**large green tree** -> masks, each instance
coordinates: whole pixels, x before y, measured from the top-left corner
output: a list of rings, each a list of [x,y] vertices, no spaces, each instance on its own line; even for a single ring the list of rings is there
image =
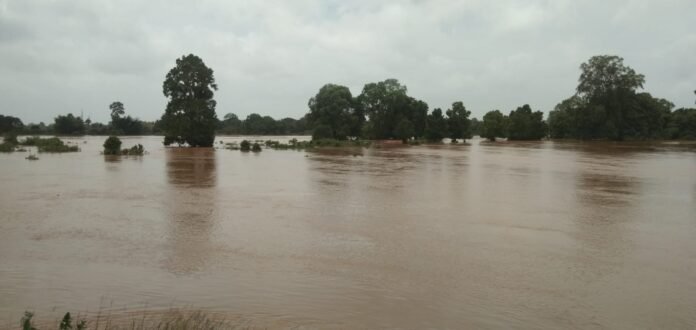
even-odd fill
[[[9,132],[17,131],[21,130],[24,126],[24,125],[20,119],[16,117],[0,115],[0,134],[3,134]]]
[[[357,107],[350,91],[347,87],[334,84],[325,84],[314,97],[310,98],[308,104],[309,108],[308,119],[312,127],[325,126],[329,128],[331,132],[330,138],[344,140],[350,137],[358,137],[365,118],[360,107]]]
[[[416,136],[421,136],[425,133],[426,126],[428,106],[425,102],[418,100],[407,95],[407,87],[400,84],[398,80],[394,79],[388,79],[383,81],[375,83],[369,83],[365,85],[361,94],[357,97],[359,109],[362,109],[369,119],[369,123],[364,130],[364,135],[377,139],[381,139],[398,138],[395,130],[397,125],[404,119],[409,120],[414,126],[414,131]]]
[[[427,116],[427,124],[425,132],[425,137],[428,141],[435,142],[440,142],[444,138],[448,136],[448,126],[447,121],[444,117],[440,108],[435,108],[432,113]]]
[[[164,114],[161,119],[166,145],[173,143],[184,144],[194,147],[211,147],[214,141],[217,118],[215,111],[216,102],[213,98],[217,87],[212,69],[207,67],[200,57],[190,54],[176,60],[176,66],[169,71],[163,83],[163,93],[169,100]]]
[[[539,111],[533,112],[529,105],[525,104],[515,110],[511,111],[508,117],[508,138],[511,140],[539,140],[547,135],[547,129],[546,124],[543,120],[543,112]]]
[[[597,117],[603,115],[604,118],[596,118],[601,121],[600,136],[616,140],[623,140],[630,133],[632,123],[627,119],[632,115],[631,101],[636,97],[636,90],[643,87],[645,77],[623,63],[623,58],[612,55],[600,55],[591,58],[580,66],[581,72],[577,89],[577,93],[587,104],[586,110],[590,111],[590,117]],[[596,135],[588,133],[584,131],[582,135]]]
[[[452,104],[452,108],[446,111],[448,127],[449,136],[453,143],[460,139],[468,139],[472,137],[470,126],[470,121],[469,116],[471,112],[467,110],[461,101],[457,101]]]
[[[507,137],[507,118],[498,110],[488,111],[483,117],[483,120],[481,126],[481,136],[491,141],[495,141],[497,137]]]
[[[65,135],[84,135],[85,131],[85,125],[83,120],[80,116],[75,116],[71,113],[65,115],[61,115],[57,116],[54,120],[54,130],[56,134]]]

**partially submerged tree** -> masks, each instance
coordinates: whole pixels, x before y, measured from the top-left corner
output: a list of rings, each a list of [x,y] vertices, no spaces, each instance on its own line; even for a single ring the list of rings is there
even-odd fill
[[[493,110],[495,111],[490,111],[484,115],[481,127],[481,136],[491,141],[495,141],[497,137],[507,137],[506,117],[498,110]]]
[[[200,58],[191,54],[176,60],[176,66],[169,71],[163,84],[163,94],[170,99],[162,119],[162,127],[165,137],[165,145],[173,143],[184,144],[194,147],[211,147],[214,141],[217,118],[215,111],[216,101],[212,98],[217,87],[212,69],[208,68]]]
[[[471,112],[467,110],[461,101],[452,103],[452,108],[446,111],[449,137],[450,137],[453,143],[456,143],[458,139],[467,139],[472,137],[470,127],[470,123],[469,116]]]

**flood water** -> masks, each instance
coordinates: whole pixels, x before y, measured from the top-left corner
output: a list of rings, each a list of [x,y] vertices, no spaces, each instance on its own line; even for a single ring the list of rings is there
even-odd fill
[[[471,139],[467,145],[416,146],[303,152],[265,150],[258,154],[219,149],[163,148],[160,137],[123,138],[124,147],[141,142],[150,153],[142,157],[107,158],[99,154],[104,137],[65,139],[81,145],[80,153],[39,154],[40,161],[25,161],[26,153],[0,154],[0,324],[16,325],[24,310],[34,310],[38,317],[74,311],[164,309],[177,305],[224,313],[264,327],[353,328],[696,328],[696,149],[665,144],[624,144],[563,142],[489,143]]]

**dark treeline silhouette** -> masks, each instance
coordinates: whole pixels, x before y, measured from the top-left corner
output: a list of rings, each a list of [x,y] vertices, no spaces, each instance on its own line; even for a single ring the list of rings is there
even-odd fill
[[[545,121],[543,111],[534,111],[527,103],[505,114],[498,110],[489,111],[480,119],[470,117],[471,113],[461,101],[455,101],[447,110],[436,108],[430,111],[427,103],[408,95],[407,87],[395,79],[365,84],[360,94],[354,97],[346,86],[326,83],[308,102],[309,112],[301,119],[285,118],[279,120],[253,113],[242,120],[232,113],[228,113],[219,121],[215,112],[216,103],[212,96],[217,89],[212,70],[206,66],[200,58],[191,54],[178,59],[164,81],[163,92],[169,101],[161,120],[149,123],[126,115],[123,103],[116,101],[109,106],[111,121],[106,124],[92,122],[71,114],[57,116],[52,124],[23,124],[19,118],[0,115],[0,133],[79,135],[136,135],[159,134],[165,135],[165,144],[175,143],[196,146],[211,146],[215,134],[268,135],[312,134],[314,139],[354,140],[359,139],[398,139],[406,143],[414,138],[437,142],[449,137],[454,142],[478,135],[492,141],[502,137],[511,140],[537,140],[547,137],[553,138],[625,140],[662,139],[696,139],[696,108],[674,109],[674,104],[645,92],[637,92],[645,84],[645,77],[624,64],[621,57],[608,55],[594,56],[580,66],[581,72],[575,94],[557,104]]]

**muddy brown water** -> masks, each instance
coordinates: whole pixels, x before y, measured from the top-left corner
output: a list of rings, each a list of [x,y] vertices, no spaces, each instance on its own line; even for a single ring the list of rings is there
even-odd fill
[[[40,161],[25,161],[26,153],[0,154],[0,320],[14,326],[24,310],[51,317],[70,311],[162,309],[185,306],[274,325],[326,328],[696,328],[696,148],[664,143],[507,142],[492,144],[472,139],[468,144],[315,151],[264,151],[258,154],[218,149],[164,149],[158,137],[123,138],[124,147],[141,142],[150,153],[143,157],[105,157],[99,154],[104,137],[66,139],[81,146],[80,154],[39,154]]]

